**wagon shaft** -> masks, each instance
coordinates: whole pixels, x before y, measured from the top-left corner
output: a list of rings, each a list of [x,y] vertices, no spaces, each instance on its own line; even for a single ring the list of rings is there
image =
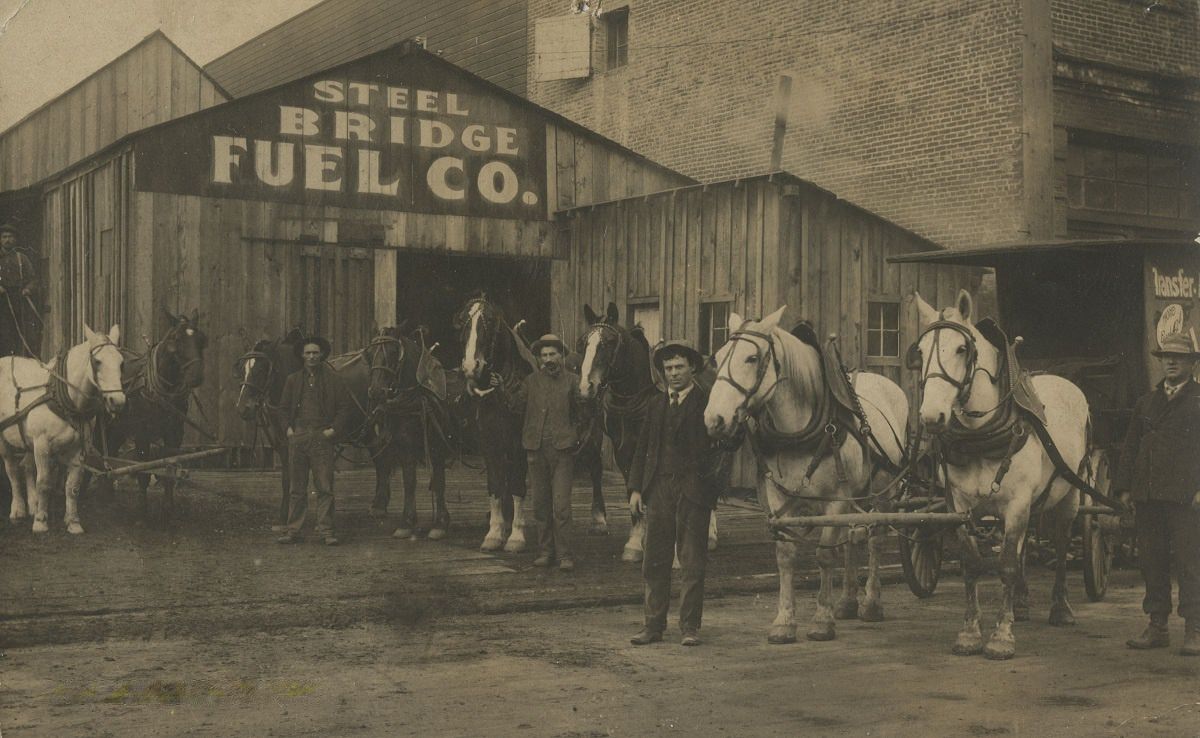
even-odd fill
[[[177,465],[183,462],[214,456],[226,452],[227,448],[215,448],[138,463],[103,472],[106,476],[113,477],[127,475],[136,473],[153,471]]]
[[[783,517],[770,521],[772,528],[797,527],[847,527],[867,525],[921,526],[925,525],[948,526],[958,525],[966,523],[970,517],[965,513],[850,513],[844,514]]]

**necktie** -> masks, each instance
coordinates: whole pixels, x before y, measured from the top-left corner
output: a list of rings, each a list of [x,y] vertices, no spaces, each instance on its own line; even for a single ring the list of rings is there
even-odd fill
[[[679,406],[680,402],[679,392],[671,392],[671,402],[672,406]]]

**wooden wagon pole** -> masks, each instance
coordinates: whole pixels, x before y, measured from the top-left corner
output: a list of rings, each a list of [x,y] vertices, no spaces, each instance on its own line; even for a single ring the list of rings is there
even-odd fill
[[[926,525],[957,525],[966,523],[969,519],[969,513],[921,513],[917,512],[899,513],[869,512],[826,515],[819,515],[775,518],[769,522],[772,528],[791,527],[848,527],[872,525],[917,526]]]
[[[103,473],[111,477],[125,475],[158,469],[188,461],[204,458],[227,452],[228,448],[222,447],[200,451],[144,462],[136,463],[111,470],[107,470]]]

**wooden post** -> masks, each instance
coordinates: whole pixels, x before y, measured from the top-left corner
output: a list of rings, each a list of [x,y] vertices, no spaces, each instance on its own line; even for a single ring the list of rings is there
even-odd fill
[[[770,170],[777,171],[782,168],[782,161],[784,142],[786,132],[792,81],[792,77],[787,74],[781,74],[778,81],[775,97],[775,118]]]

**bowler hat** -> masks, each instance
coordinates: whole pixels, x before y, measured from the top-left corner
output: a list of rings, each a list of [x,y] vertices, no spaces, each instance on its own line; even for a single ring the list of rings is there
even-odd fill
[[[1176,332],[1166,335],[1160,342],[1160,349],[1152,351],[1153,355],[1158,357],[1173,356],[1180,356],[1193,359],[1200,358],[1200,352],[1198,352],[1190,336],[1180,332]]]
[[[0,233],[10,233],[14,235],[19,235],[19,232],[16,226],[10,222],[0,225]]]
[[[321,349],[321,359],[324,360],[328,358],[331,353],[332,349],[330,342],[321,336],[313,335],[304,338],[300,341],[294,344],[293,349],[297,357],[302,357],[304,348],[307,344],[315,344]]]
[[[551,346],[557,348],[564,356],[568,353],[565,344],[557,335],[551,333],[542,336],[531,345],[531,352],[537,357],[543,347]]]
[[[686,358],[694,371],[700,371],[704,365],[704,358],[688,340],[672,340],[664,343],[655,350],[653,356],[653,362],[659,371],[663,371],[663,364],[668,356],[682,356]]]

